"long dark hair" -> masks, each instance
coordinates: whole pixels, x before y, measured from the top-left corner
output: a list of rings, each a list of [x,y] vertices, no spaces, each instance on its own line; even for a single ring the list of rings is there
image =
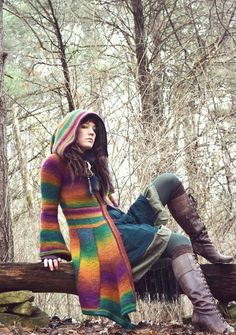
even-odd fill
[[[79,176],[82,177],[88,176],[88,168],[86,163],[86,159],[90,163],[92,167],[92,171],[98,179],[99,183],[99,192],[103,198],[109,193],[114,193],[114,187],[110,175],[108,165],[108,158],[104,154],[102,148],[96,147],[92,148],[92,155],[88,158],[86,158],[86,153],[84,154],[76,142],[75,142],[66,148],[63,157],[67,162],[72,179]]]

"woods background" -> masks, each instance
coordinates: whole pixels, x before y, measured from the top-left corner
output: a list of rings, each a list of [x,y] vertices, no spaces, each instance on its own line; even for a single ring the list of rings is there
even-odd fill
[[[182,179],[186,187],[191,187],[198,200],[198,208],[207,225],[211,237],[219,248],[236,257],[235,241],[236,225],[236,18],[236,3],[232,0],[160,0],[73,0],[7,1],[3,2],[3,30],[1,29],[1,67],[0,132],[0,170],[1,261],[38,262],[39,207],[40,209],[39,172],[42,161],[49,153],[49,140],[56,126],[66,113],[76,108],[83,108],[97,111],[104,118],[108,131],[110,162],[118,197],[122,208],[126,209],[150,180],[162,172],[174,172]],[[38,303],[50,313],[79,316],[80,311],[76,298],[66,295],[56,297],[49,294],[39,294]],[[177,225],[171,220],[172,229],[178,230]],[[67,234],[62,216],[62,230]],[[4,61],[4,88],[2,82]]]

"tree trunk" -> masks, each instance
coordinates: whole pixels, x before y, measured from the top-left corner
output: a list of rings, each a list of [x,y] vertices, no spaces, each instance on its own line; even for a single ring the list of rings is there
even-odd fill
[[[77,294],[73,271],[71,264],[60,264],[59,270],[51,272],[48,268],[44,268],[42,263],[31,264],[21,263],[10,264],[0,264],[0,291],[29,290],[36,292],[53,292],[62,293]],[[230,301],[236,300],[236,264],[203,264],[202,268],[214,297],[220,301],[226,303]],[[155,265],[153,271],[155,275]]]
[[[65,45],[63,42],[62,36],[57,17],[56,17],[54,9],[51,0],[48,0],[48,2],[51,12],[53,20],[52,23],[53,29],[54,29],[58,44],[58,49],[60,57],[61,64],[64,77],[65,89],[69,112],[70,112],[76,109],[75,108],[74,100],[71,88],[71,83],[70,78],[69,69],[66,57]]]
[[[147,55],[147,49],[146,34],[144,24],[144,18],[143,5],[142,0],[131,0],[132,11],[134,20],[135,38],[136,53],[137,65],[138,69],[137,70],[138,76],[137,80],[139,92],[141,98],[142,116],[143,123],[144,125],[148,124],[152,122],[153,112],[152,103],[151,76],[149,67],[149,63]]]
[[[7,262],[12,261],[13,257],[13,240],[11,226],[10,213],[9,198],[8,175],[8,171],[6,143],[6,112],[3,93],[3,71],[4,61],[6,57],[6,54],[3,50],[3,2],[4,1],[0,0],[0,262]]]

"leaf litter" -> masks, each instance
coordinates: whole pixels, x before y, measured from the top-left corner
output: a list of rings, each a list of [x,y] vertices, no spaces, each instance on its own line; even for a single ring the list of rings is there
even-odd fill
[[[177,322],[162,322],[156,323],[143,321],[138,323],[133,330],[125,330],[121,327],[113,322],[103,319],[93,319],[80,322],[74,321],[73,319],[69,318],[60,319],[59,317],[55,316],[51,318],[48,328],[37,328],[33,329],[24,328],[19,325],[11,326],[5,326],[0,323],[0,335],[196,335],[211,334],[207,332],[198,332],[193,328],[191,324],[184,324]],[[231,323],[236,329],[236,324],[235,320]],[[236,334],[235,332],[230,334]]]

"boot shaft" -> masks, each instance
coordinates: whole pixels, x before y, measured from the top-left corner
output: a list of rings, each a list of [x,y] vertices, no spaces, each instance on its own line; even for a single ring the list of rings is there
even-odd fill
[[[180,226],[189,236],[191,240],[194,252],[199,255],[205,258],[209,261],[213,263],[229,263],[233,261],[233,257],[223,255],[218,252],[213,244],[210,239],[206,228],[197,212],[196,203],[195,199],[190,195],[185,193],[180,196],[171,200],[168,206],[169,209],[174,218]]]
[[[208,330],[219,333],[229,332],[233,332],[234,330],[222,317],[219,312],[215,304],[215,302],[207,283],[204,275],[199,264],[198,264],[194,255],[190,253],[186,253],[179,256],[172,260],[173,271],[178,282],[182,290],[188,297],[192,303],[194,308],[193,316],[192,317],[192,321],[195,327],[201,329]]]

